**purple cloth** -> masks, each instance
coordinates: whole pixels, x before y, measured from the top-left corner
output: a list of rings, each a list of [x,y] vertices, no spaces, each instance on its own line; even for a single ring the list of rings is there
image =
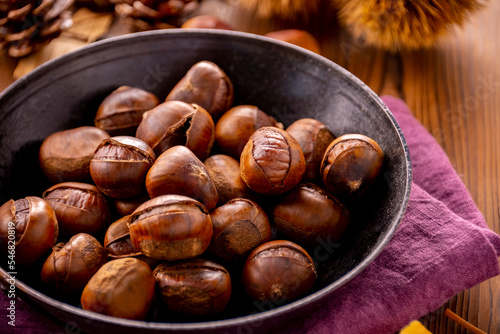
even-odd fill
[[[372,264],[350,282],[335,292],[323,306],[304,319],[291,322],[288,329],[284,329],[282,333],[394,333],[411,321],[437,309],[456,294],[499,274],[500,237],[488,228],[482,215],[476,207],[464,185],[450,163],[446,155],[434,139],[414,117],[402,101],[392,97],[383,97],[384,101],[395,116],[405,135],[410,151],[413,168],[413,184],[407,212],[392,240]],[[64,333],[73,331],[34,311],[22,301],[16,300],[16,332],[31,333]],[[0,332],[12,332],[12,327],[7,325],[6,317],[2,316],[0,322]],[[0,293],[0,308],[4,314],[9,302],[8,297]]]

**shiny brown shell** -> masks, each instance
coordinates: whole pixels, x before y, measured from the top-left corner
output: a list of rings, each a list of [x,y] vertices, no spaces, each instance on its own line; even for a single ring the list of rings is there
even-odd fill
[[[128,222],[131,240],[134,246],[142,251],[148,257],[170,261],[174,261],[192,258],[200,255],[208,248],[213,232],[213,228],[209,213],[201,203],[189,197],[177,195],[164,195],[150,200],[141,205],[130,217]]]

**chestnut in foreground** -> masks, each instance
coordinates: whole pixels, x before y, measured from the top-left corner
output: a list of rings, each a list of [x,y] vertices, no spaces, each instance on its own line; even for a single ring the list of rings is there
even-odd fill
[[[155,281],[150,268],[146,263],[134,258],[124,258],[111,261],[103,265],[90,280],[85,287],[81,296],[81,304],[83,309],[94,312],[115,317],[136,320],[143,320],[149,311],[152,300],[154,296],[155,286]]]
[[[184,102],[197,104],[204,108],[214,119],[218,119],[222,113],[229,109],[233,103],[234,99],[234,92],[233,85],[231,81],[220,67],[209,61],[200,61],[191,67],[186,74],[176,85],[167,96],[166,101],[178,100]]]
[[[91,278],[106,261],[106,255],[104,249],[97,239],[90,235],[85,233],[79,233],[71,238],[67,243],[59,243],[53,247],[53,250],[45,262],[42,268],[41,277],[43,283],[50,286],[54,290],[59,293],[69,293],[81,291]]]
[[[71,181],[86,181],[91,179],[89,167],[96,148],[103,140],[110,137],[107,132],[96,127],[88,126],[83,126],[75,128],[57,132],[45,138],[39,150],[39,160],[40,166],[46,177],[53,183],[57,183]]]
[[[254,132],[245,146],[241,155],[240,162],[241,177],[248,186],[251,189],[258,193],[271,195],[284,193],[298,184],[301,180],[305,172],[306,168],[304,156],[298,142],[289,134],[284,130],[274,127],[263,127]]]
[[[288,239],[304,245],[313,245],[317,244],[319,239],[337,241],[342,237],[351,219],[348,211],[344,205],[337,199],[320,187],[311,183],[303,183],[288,192],[284,194],[283,198],[274,206],[273,213],[273,219],[279,232]]]
[[[245,258],[255,248],[259,245],[271,239],[271,228],[269,220],[263,209],[254,202],[250,200],[239,198],[235,198],[211,212],[211,217],[214,231],[209,250],[220,258],[229,261],[236,261]]]
[[[142,251],[144,255],[152,258],[173,261],[188,259],[196,257],[203,253],[208,248],[213,232],[213,228],[209,212],[201,203],[189,197],[177,195],[164,195],[152,199],[139,206],[130,217],[128,223],[130,230],[130,237],[134,246]]]
[[[55,185],[44,191],[43,197],[54,210],[61,230],[61,234],[72,236],[78,233],[87,233],[95,236],[109,223],[110,215],[109,207],[105,196],[94,185],[76,182],[64,182]]]
[[[207,315],[220,313],[224,310],[231,297],[231,280],[230,275],[224,267],[212,261],[197,258],[190,260],[173,263],[163,263],[156,267],[153,273],[158,291],[159,299],[170,311],[186,315]]]
[[[50,250],[52,246],[56,243],[59,233],[59,228],[55,212],[48,203],[41,198],[34,196],[30,196],[15,201],[11,199],[0,207],[0,244],[2,251],[12,257],[15,261],[16,265],[24,266],[28,266],[34,263],[43,255]]]
[[[323,158],[321,165],[321,175],[326,189],[333,195],[343,198],[361,196],[374,182],[382,170],[384,155],[379,145],[372,139],[364,135],[358,134],[346,134],[334,140],[328,147]]]
[[[317,277],[315,266],[311,257],[303,248],[292,242],[284,240],[274,240],[261,245],[252,251],[244,265],[242,273],[242,282],[247,294],[259,301],[269,301],[279,304],[292,301],[301,297],[311,290]]]

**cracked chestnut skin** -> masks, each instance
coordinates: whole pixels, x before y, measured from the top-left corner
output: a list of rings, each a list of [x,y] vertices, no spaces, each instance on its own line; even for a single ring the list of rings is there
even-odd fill
[[[211,217],[214,231],[209,249],[214,254],[220,258],[229,261],[235,261],[243,259],[255,248],[261,244],[271,239],[271,228],[269,220],[264,210],[253,201],[241,198],[236,198],[215,209],[211,213]]]
[[[214,63],[209,61],[200,61],[191,67],[186,74],[176,85],[166,97],[166,101],[178,100],[188,103],[194,103],[199,105],[205,109],[214,119],[218,119],[220,115],[229,109],[233,103],[234,99],[234,92],[233,85],[231,81],[221,68]]]
[[[323,158],[321,165],[321,172],[322,180],[326,189],[333,195],[343,199],[349,198],[353,199],[362,195],[365,191],[369,189],[381,172],[384,160],[384,155],[382,150],[378,144],[372,139],[364,135],[358,134],[346,134],[335,139],[328,147]]]
[[[141,140],[130,136],[118,136],[105,139],[97,148],[90,165],[90,172],[93,180],[97,187],[107,196],[120,199],[135,197],[142,193],[145,187],[144,183],[147,173],[153,164],[156,158],[155,154],[148,144]]]
[[[42,268],[41,275],[42,282],[50,287],[59,293],[71,293],[81,291],[91,278],[106,261],[106,254],[104,249],[97,239],[90,235],[85,233],[79,233],[71,238],[67,243],[59,243],[53,247],[53,250],[45,262]]]
[[[180,101],[167,101],[146,112],[136,131],[136,137],[146,142],[154,151],[158,156],[170,148],[177,145],[183,145],[189,148],[201,161],[208,157],[214,142],[214,132],[215,124],[210,114],[202,107],[196,104],[191,104]]]
[[[155,286],[155,282],[150,267],[144,262],[134,258],[124,258],[111,261],[103,265],[89,281],[82,292],[81,299],[82,309],[119,318],[138,320],[143,320],[147,315],[154,296]]]
[[[317,276],[315,266],[311,257],[302,247],[290,241],[282,240],[274,240],[263,244],[252,251],[244,265],[242,273],[242,282],[247,294],[259,301],[270,301],[278,304],[295,300],[309,292],[313,286]]]
[[[94,120],[95,126],[107,132],[112,136],[131,136],[135,135],[136,130],[142,119],[143,113],[159,105],[159,100],[155,95],[140,88],[125,86],[121,86],[114,91],[103,100],[99,107]]]
[[[29,196],[25,198],[16,200],[9,200],[0,207],[0,242],[1,250],[7,254],[9,249],[12,232],[8,231],[14,231],[15,249],[15,259],[17,265],[24,266],[30,266],[50,250],[52,246],[56,243],[59,233],[59,227],[55,212],[48,203],[39,197],[33,196]]]
[[[72,236],[78,233],[86,233],[95,236],[104,229],[109,222],[110,218],[110,213],[108,203],[105,197],[96,186],[89,184],[77,182],[64,182],[55,185],[44,191],[43,197],[55,212],[60,228],[61,234],[68,236]]]
[[[186,315],[203,315],[216,314],[222,312],[225,308],[230,299],[232,287],[230,274],[224,267],[212,261],[199,258],[195,259],[173,263],[163,263],[156,267],[153,273],[158,291],[158,296],[161,301],[170,311]]]
[[[201,203],[189,197],[177,195],[164,195],[150,200],[138,207],[130,217],[128,223],[130,231],[130,238],[134,246],[147,256],[151,258],[172,261],[188,259],[196,257],[203,253],[208,247],[214,231],[209,213]]]
[[[272,195],[284,193],[294,187],[301,181],[306,169],[305,159],[302,151],[297,141],[289,134],[285,131],[281,129],[273,127],[263,127],[254,132],[245,146],[241,155],[240,164],[241,177],[250,189],[258,193]]]
[[[283,195],[279,203],[274,206],[273,213],[273,219],[279,232],[288,239],[304,245],[316,245],[321,238],[326,242],[337,241],[341,238],[351,220],[350,214],[347,209],[341,202],[319,186],[311,183],[301,183],[296,187]]]

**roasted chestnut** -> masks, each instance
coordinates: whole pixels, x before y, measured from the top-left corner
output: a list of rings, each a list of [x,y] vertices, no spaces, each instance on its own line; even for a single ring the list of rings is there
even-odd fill
[[[304,245],[316,245],[320,239],[326,241],[338,241],[344,233],[346,228],[350,221],[350,214],[343,204],[325,190],[315,184],[309,183],[303,183],[283,195],[279,203],[275,205],[273,212],[273,219],[279,232],[288,239]]]
[[[278,305],[284,303],[295,300],[309,292],[313,286],[316,279],[316,269],[311,257],[303,248],[292,242],[284,240],[270,241],[257,247],[249,256],[244,266],[242,273],[242,280],[246,293],[258,301],[270,301]]]
[[[101,244],[91,235],[84,233],[75,234],[67,243],[62,242],[54,246],[52,252],[47,259],[42,267],[41,278],[43,283],[48,285],[59,293],[71,293],[81,291],[91,278],[106,261],[106,256],[105,251]]]
[[[186,29],[190,28],[215,29],[230,30],[234,30],[230,26],[218,18],[214,16],[210,15],[197,15],[185,21],[181,26],[181,28]]]
[[[374,182],[382,170],[384,155],[379,145],[372,139],[364,135],[358,134],[346,134],[334,140],[328,147],[324,155],[321,165],[321,175],[326,189],[332,194],[341,198],[354,198],[363,194]]]
[[[114,208],[116,213],[121,217],[129,215],[138,207],[143,203],[150,199],[149,195],[145,192],[137,196],[125,199],[114,199]]]
[[[158,98],[153,94],[142,89],[128,86],[121,86],[105,98],[100,105],[96,114],[94,121],[95,126],[107,132],[112,136],[134,136],[137,128],[145,111],[152,109],[159,104]]]
[[[214,123],[212,118],[206,110],[198,105],[185,103],[180,101],[168,101],[159,105],[155,108],[145,113],[142,121],[138,127],[136,133],[136,137],[144,141],[152,147],[157,156],[173,146],[180,145],[184,145],[190,149],[200,160],[207,158],[214,142]]]
[[[141,205],[130,217],[128,222],[131,240],[134,246],[142,251],[148,257],[170,261],[174,261],[193,258],[201,254],[208,248],[213,232],[213,228],[209,212],[201,203],[189,197],[177,195],[164,195],[150,200]]]
[[[257,129],[268,126],[283,128],[283,125],[257,107],[250,105],[240,105],[232,108],[223,114],[216,124],[215,129],[215,144],[219,150],[232,157],[239,160],[244,147],[250,137]]]
[[[156,267],[153,273],[158,291],[159,298],[162,302],[170,311],[186,315],[207,315],[220,313],[225,308],[231,297],[231,280],[230,275],[224,267],[212,261],[198,258],[174,263],[163,263]]]
[[[320,181],[320,168],[322,159],[327,147],[335,138],[334,136],[324,124],[314,119],[308,118],[304,118],[296,121],[289,126],[286,130],[299,144],[303,152],[306,163],[306,171],[303,178],[304,181]]]
[[[50,250],[57,240],[59,231],[56,215],[54,211],[47,202],[38,197],[30,196],[23,199],[13,200],[9,200],[0,207],[0,244],[3,251],[8,254],[10,260],[14,260],[16,264],[23,266],[28,266],[34,263],[43,255]]]
[[[72,236],[78,233],[87,233],[95,236],[109,223],[110,213],[107,201],[104,195],[94,185],[76,182],[63,182],[55,185],[44,191],[43,197],[54,210],[58,221],[61,233],[65,235]]]
[[[141,251],[132,244],[130,237],[130,233],[128,225],[129,216],[128,215],[119,219],[110,225],[107,230],[104,239],[104,248],[107,254],[110,259],[115,259],[127,257],[134,257],[147,263],[150,267],[154,267],[158,264],[158,260],[146,257]]]
[[[204,161],[204,164],[217,190],[218,197],[218,201],[217,205],[221,205],[234,198],[245,198],[256,201],[258,197],[256,193],[249,189],[245,182],[242,180],[240,172],[240,165],[237,160],[227,155],[218,154],[211,156]]]
[[[146,188],[148,193],[151,198],[168,194],[177,194],[191,197],[201,202],[209,211],[216,207],[218,200],[217,190],[205,166],[187,147],[181,146],[175,146],[161,154],[149,171],[146,177]]]
[[[106,195],[115,198],[130,198],[139,195],[144,190],[146,174],[154,163],[156,156],[152,149],[143,141],[134,137],[126,136],[117,136],[103,140],[97,148],[90,165],[90,172],[93,180],[97,187]]]
[[[271,239],[271,228],[269,220],[263,209],[254,202],[246,199],[236,198],[217,208],[210,213],[213,226],[213,234],[209,250],[220,258],[229,261],[234,261],[243,259],[255,248],[259,245]]]
[[[301,181],[306,169],[304,156],[300,147],[296,140],[284,130],[273,127],[264,127],[259,129],[251,136],[243,150],[240,161],[240,169],[242,178],[249,188],[258,193],[265,194],[280,194],[294,187]]]
[[[143,320],[149,311],[152,300],[154,296],[155,286],[155,282],[150,267],[144,262],[134,258],[124,258],[111,261],[103,265],[90,280],[85,287],[81,296],[81,304],[83,309],[106,315],[122,318],[136,320]]]
[[[222,113],[228,110],[233,103],[234,97],[234,89],[231,81],[221,68],[212,62],[206,61],[200,61],[191,67],[184,77],[179,81],[167,96],[166,101],[176,100],[198,104],[211,114],[214,119],[218,119]]]
[[[39,162],[42,170],[48,179],[54,183],[69,181],[86,181],[91,179],[89,168],[96,148],[103,140],[110,137],[107,132],[96,127],[86,126],[76,128],[57,132],[49,136],[43,141],[39,151]]]

